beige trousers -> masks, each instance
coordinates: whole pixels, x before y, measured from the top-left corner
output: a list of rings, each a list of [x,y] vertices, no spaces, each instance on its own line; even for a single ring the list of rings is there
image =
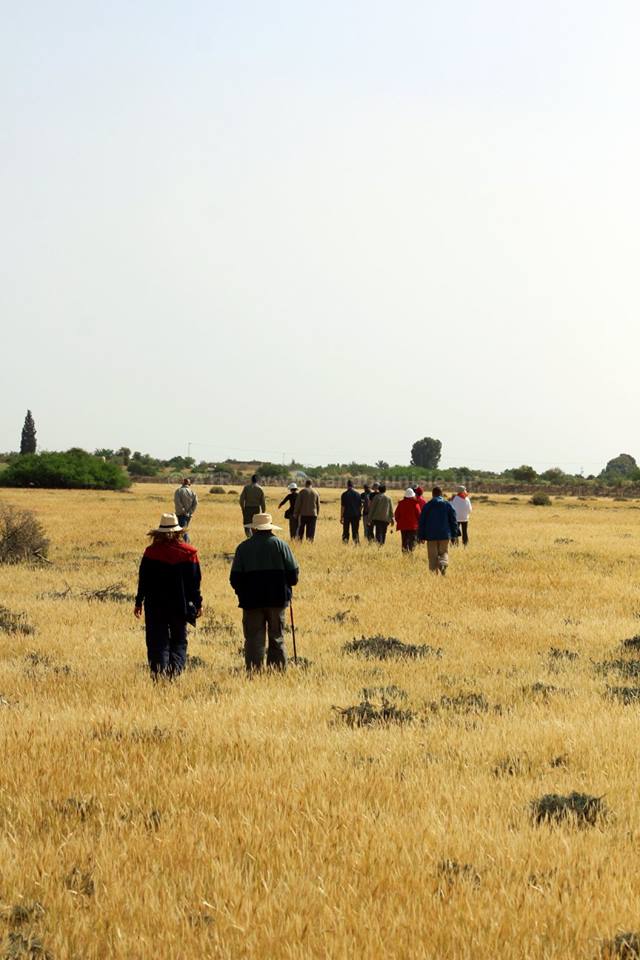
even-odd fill
[[[427,546],[429,570],[442,573],[445,573],[448,565],[448,554],[449,540],[428,540]]]

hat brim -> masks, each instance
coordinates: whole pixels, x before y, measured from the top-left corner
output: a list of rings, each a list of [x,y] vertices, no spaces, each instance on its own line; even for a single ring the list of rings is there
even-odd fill
[[[170,527],[154,528],[148,531],[148,534],[161,533],[182,532],[184,528],[179,525]]]
[[[277,525],[273,524],[264,525],[256,526],[251,525],[252,530],[260,531],[281,530],[284,529]]]

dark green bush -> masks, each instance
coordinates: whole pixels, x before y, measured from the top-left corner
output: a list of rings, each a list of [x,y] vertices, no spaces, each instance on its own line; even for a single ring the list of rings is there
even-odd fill
[[[535,493],[530,499],[530,503],[534,505],[541,506],[547,506],[551,505],[551,500],[548,494],[544,493]]]
[[[52,452],[23,455],[0,474],[0,485],[10,487],[78,488],[83,489],[124,489],[131,485],[130,477],[116,464],[105,461],[80,449],[75,448],[65,452]]]

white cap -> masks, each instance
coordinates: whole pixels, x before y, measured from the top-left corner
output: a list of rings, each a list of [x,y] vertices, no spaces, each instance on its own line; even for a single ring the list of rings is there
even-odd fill
[[[295,482],[291,482],[288,486],[288,489],[293,490],[297,489],[297,485]]]
[[[404,498],[415,498],[416,495],[414,490],[411,488],[407,488],[404,494]]]

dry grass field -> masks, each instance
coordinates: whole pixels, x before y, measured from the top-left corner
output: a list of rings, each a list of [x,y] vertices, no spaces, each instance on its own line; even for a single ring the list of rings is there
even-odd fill
[[[299,655],[310,661],[281,675],[244,676],[239,611],[228,583],[229,557],[242,534],[237,497],[204,493],[191,532],[202,562],[205,612],[190,640],[191,667],[176,683],[151,684],[145,669],[144,627],[132,616],[138,564],[147,531],[171,505],[172,487],[144,485],[124,493],[3,490],[1,501],[36,510],[51,537],[50,566],[0,568],[0,603],[23,618],[0,626],[0,958],[52,957],[56,960],[171,960],[205,958],[587,958],[638,955],[613,937],[640,928],[640,807],[638,803],[638,661],[621,643],[640,631],[640,505],[559,499],[546,509],[500,498],[475,503],[469,550],[454,551],[447,579],[428,575],[424,550],[403,558],[395,533],[384,548],[341,545],[336,491],[324,491],[317,543],[294,547],[302,571],[295,597]],[[576,816],[537,824],[530,804],[542,795],[575,791],[605,798],[586,823]],[[342,650],[352,639],[378,635],[434,648],[418,659],[366,659]],[[339,712],[369,699],[364,715],[386,710],[388,722],[358,723],[359,712]],[[268,490],[268,508],[275,513],[281,490]]]

